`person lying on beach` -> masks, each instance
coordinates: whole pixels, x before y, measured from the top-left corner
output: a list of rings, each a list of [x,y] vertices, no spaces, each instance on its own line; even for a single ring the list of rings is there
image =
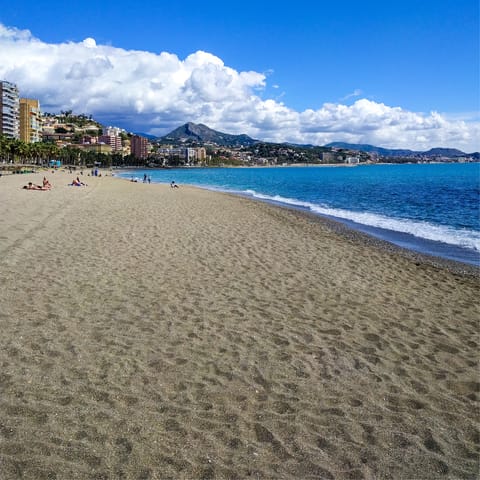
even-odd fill
[[[43,187],[47,189],[51,189],[52,187],[51,183],[47,180],[45,176],[43,178]]]
[[[40,190],[45,191],[50,189],[34,184],[31,182],[29,182],[28,185],[26,185],[22,187],[23,189],[34,190]]]
[[[80,181],[79,177],[77,175],[77,178],[73,180],[71,184],[68,185],[72,186],[86,186],[86,184]]]

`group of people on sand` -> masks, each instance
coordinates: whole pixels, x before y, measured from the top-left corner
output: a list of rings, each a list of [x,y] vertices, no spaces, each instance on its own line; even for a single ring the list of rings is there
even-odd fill
[[[43,191],[50,190],[52,187],[51,183],[50,183],[46,177],[44,177],[43,179],[43,183],[42,185],[38,185],[31,183],[33,182],[28,182],[28,184],[24,186],[23,185],[23,189],[32,190],[39,190]]]
[[[23,187],[23,189],[34,190],[41,190],[43,191],[52,189],[52,185],[44,175],[43,180],[43,184],[42,186],[31,183],[33,182],[28,182],[28,184]],[[67,185],[71,186],[87,186],[87,184],[81,181],[78,176],[71,181],[73,182]],[[173,180],[170,184],[170,188],[179,188],[178,184]],[[150,184],[151,178],[145,176],[144,181],[148,181]],[[135,182],[138,180],[133,178],[132,177],[131,181]]]
[[[43,177],[43,183],[42,185],[38,185],[31,182],[27,182],[29,183],[23,187],[23,189],[32,190],[39,190],[44,191],[52,189],[52,185],[46,177]],[[87,186],[87,184],[81,181],[79,177],[78,176],[71,181],[73,182],[67,185],[71,186]]]
[[[143,178],[143,183],[151,183],[151,176],[147,176],[146,173]],[[170,186],[172,188],[179,188],[179,186],[175,181],[171,181]],[[130,182],[132,182],[136,183],[139,181],[138,177],[134,177],[132,176],[130,180]]]

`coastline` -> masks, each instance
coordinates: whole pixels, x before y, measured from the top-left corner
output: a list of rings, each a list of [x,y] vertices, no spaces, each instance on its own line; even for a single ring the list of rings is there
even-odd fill
[[[285,208],[306,216],[312,217],[312,221],[317,220],[326,225],[337,234],[355,243],[360,243],[368,247],[375,248],[397,255],[404,257],[418,265],[423,264],[448,271],[456,275],[463,275],[480,278],[480,266],[475,265],[427,254],[403,247],[397,245],[391,242],[350,227],[343,222],[323,216],[286,206],[276,207],[279,208]]]
[[[475,274],[476,271],[480,271],[480,259],[477,248],[472,245],[446,241],[444,242],[438,232],[433,236],[428,235],[424,236],[413,233],[412,229],[425,227],[422,225],[408,226],[407,230],[399,221],[393,228],[385,224],[385,218],[378,218],[373,223],[365,222],[341,211],[337,217],[335,211],[324,213],[321,204],[314,203],[306,205],[309,201],[304,199],[300,200],[294,195],[292,199],[287,193],[287,198],[282,198],[282,194],[269,193],[265,195],[260,185],[259,189],[252,187],[255,191],[251,191],[249,186],[244,190],[240,187],[215,188],[215,179],[211,186],[195,184],[195,179],[176,174],[180,177],[180,183],[194,187],[234,195],[267,203],[281,208],[294,209],[300,212],[308,214],[312,213],[320,218],[339,223],[349,231],[357,232],[370,237],[371,241],[386,242],[387,249],[389,244],[417,258],[421,256],[425,257],[422,261],[427,261],[431,263],[448,265],[458,271],[465,265],[464,270]],[[134,170],[118,170],[118,175],[132,174]],[[158,180],[153,173],[153,181],[157,184]],[[142,173],[149,171],[139,168]],[[183,168],[179,168],[176,172],[182,172]],[[257,167],[268,169],[276,167]],[[397,220],[394,215],[390,220]],[[344,207],[346,212],[351,209]],[[240,169],[249,167],[235,167]]]
[[[477,474],[480,445],[477,423],[480,386],[478,379],[478,269],[411,253],[317,216],[232,195],[184,186],[174,190],[167,185],[120,182],[114,177],[84,177],[88,187],[67,187],[72,175],[60,172],[47,176],[55,187],[48,192],[20,190],[26,181],[40,182],[44,173],[0,177],[0,200],[4,209],[4,228],[0,245],[1,303],[1,386],[0,473],[2,478],[90,478],[94,476],[134,478],[245,478],[251,476],[263,478],[471,478]]]

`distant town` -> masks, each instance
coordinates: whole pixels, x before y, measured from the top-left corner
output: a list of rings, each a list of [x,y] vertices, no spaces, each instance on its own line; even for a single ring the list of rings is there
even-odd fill
[[[257,166],[303,164],[337,164],[356,165],[364,163],[419,163],[442,162],[479,162],[479,152],[467,154],[458,150],[439,148],[424,152],[404,150],[388,150],[369,145],[331,144],[323,146],[269,143],[253,139],[246,135],[232,135],[216,131],[202,124],[186,123],[163,137],[156,138],[145,134],[129,132],[117,126],[104,126],[87,114],[76,114],[70,110],[53,113],[42,113],[39,100],[20,97],[17,85],[7,81],[0,81],[0,168],[4,170],[31,165],[41,166],[64,165],[79,167],[97,165],[105,168],[134,166],[156,168],[186,166]]]

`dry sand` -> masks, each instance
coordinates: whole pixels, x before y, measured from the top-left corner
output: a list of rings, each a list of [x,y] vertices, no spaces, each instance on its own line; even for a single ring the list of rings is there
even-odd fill
[[[479,277],[432,265],[332,229],[323,221],[294,212],[232,196],[185,187],[175,190],[163,185],[144,185],[107,177],[84,177],[89,187],[66,187],[72,176],[62,172],[49,176],[55,188],[47,192],[20,190],[27,181],[41,182],[42,174],[1,176],[0,181],[0,479],[249,479],[401,479],[478,478],[480,445],[479,420]]]

